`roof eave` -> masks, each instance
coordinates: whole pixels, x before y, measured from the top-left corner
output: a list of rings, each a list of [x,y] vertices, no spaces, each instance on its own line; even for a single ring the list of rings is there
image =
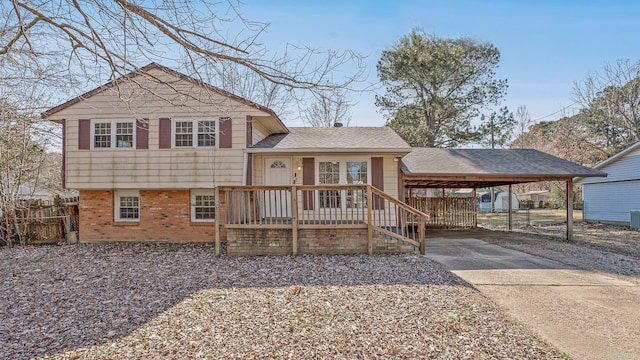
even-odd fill
[[[251,153],[306,153],[304,154],[313,153],[374,153],[395,154],[404,155],[410,152],[411,150],[407,148],[248,148],[244,152]]]
[[[623,157],[628,153],[631,152],[640,147],[640,142],[638,142],[626,149],[611,157],[593,166],[593,169],[597,170],[605,166],[618,160]]]
[[[593,177],[607,177],[607,173],[595,174],[495,174],[473,173],[416,173],[406,172],[403,168],[403,172],[406,177],[434,177],[453,178],[472,177],[495,178],[517,178],[521,179],[532,178],[543,178],[564,179],[582,177],[580,178]]]

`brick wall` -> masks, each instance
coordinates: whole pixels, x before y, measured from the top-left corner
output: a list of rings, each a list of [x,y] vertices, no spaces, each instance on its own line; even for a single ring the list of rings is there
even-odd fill
[[[178,242],[213,242],[215,238],[215,227],[213,223],[195,223],[190,221],[190,190],[140,190],[140,221],[134,223],[114,222],[114,205],[113,190],[88,190],[80,192],[79,210],[80,214],[80,241],[85,242],[114,241],[155,241]],[[356,254],[367,253],[367,229],[298,229],[298,253],[303,254]],[[237,229],[225,229],[227,234],[227,254],[235,256],[270,255],[288,255],[293,253],[292,231],[288,229]],[[374,253],[392,253],[411,252],[411,247],[401,246],[394,240],[385,239],[377,233],[374,237]]]
[[[292,231],[288,229],[249,229],[238,228],[234,229],[227,229],[227,254],[234,256],[272,255],[291,255],[293,250],[292,243]]]
[[[362,254],[368,252],[368,243],[367,228],[363,229],[298,229],[298,254]],[[287,229],[228,229],[227,236],[227,254],[234,256],[279,255],[292,255],[292,231]],[[411,248],[407,246],[401,246],[394,240],[385,240],[382,235],[376,234],[373,240],[374,253],[396,253],[411,252]]]
[[[190,190],[140,190],[140,221],[135,223],[114,222],[114,205],[113,190],[88,190],[80,192],[79,210],[80,214],[80,241],[86,242],[107,241],[156,241],[179,242],[213,242],[215,238],[215,228],[213,223],[195,223],[190,221]]]
[[[300,254],[358,254],[367,253],[368,249],[368,244],[367,229],[301,229],[298,233],[298,249]]]

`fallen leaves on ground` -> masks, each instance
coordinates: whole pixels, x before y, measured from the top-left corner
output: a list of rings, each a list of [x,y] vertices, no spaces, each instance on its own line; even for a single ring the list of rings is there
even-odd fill
[[[554,359],[563,357],[522,327],[511,321],[480,293],[432,261],[418,255],[235,257],[214,258],[213,246],[205,244],[82,244],[73,246],[0,248],[0,345],[0,358],[23,359],[38,357],[69,359],[350,359],[411,359],[415,358],[460,359]]]

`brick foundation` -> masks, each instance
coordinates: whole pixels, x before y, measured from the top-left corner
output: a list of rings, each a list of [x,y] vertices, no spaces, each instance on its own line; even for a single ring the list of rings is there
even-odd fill
[[[298,254],[362,254],[368,251],[368,243],[367,229],[298,229]],[[291,255],[293,250],[292,241],[292,231],[288,229],[227,229],[227,254],[234,256],[279,255]],[[374,253],[402,253],[411,252],[411,248],[407,246],[401,246],[395,240],[385,239],[381,234],[375,234],[373,240]]]
[[[114,195],[112,190],[82,190],[79,199],[80,225],[79,241],[86,242],[113,241],[144,241],[177,242],[213,242],[215,238],[215,228],[214,223],[199,223],[191,222],[190,211],[190,190],[140,190],[140,221],[134,223],[114,222]]]
[[[288,229],[227,229],[227,254],[234,256],[272,255],[287,255],[292,254],[292,232]]]

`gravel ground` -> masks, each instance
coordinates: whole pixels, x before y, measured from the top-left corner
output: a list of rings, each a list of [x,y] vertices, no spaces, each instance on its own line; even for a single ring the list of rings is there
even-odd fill
[[[229,358],[362,359],[379,358],[492,359],[555,359],[566,358],[501,313],[491,301],[434,262],[418,255],[372,256],[225,257],[215,259],[211,245],[131,244],[82,244],[71,246],[0,249],[0,359],[26,359],[38,357],[70,359]]]

